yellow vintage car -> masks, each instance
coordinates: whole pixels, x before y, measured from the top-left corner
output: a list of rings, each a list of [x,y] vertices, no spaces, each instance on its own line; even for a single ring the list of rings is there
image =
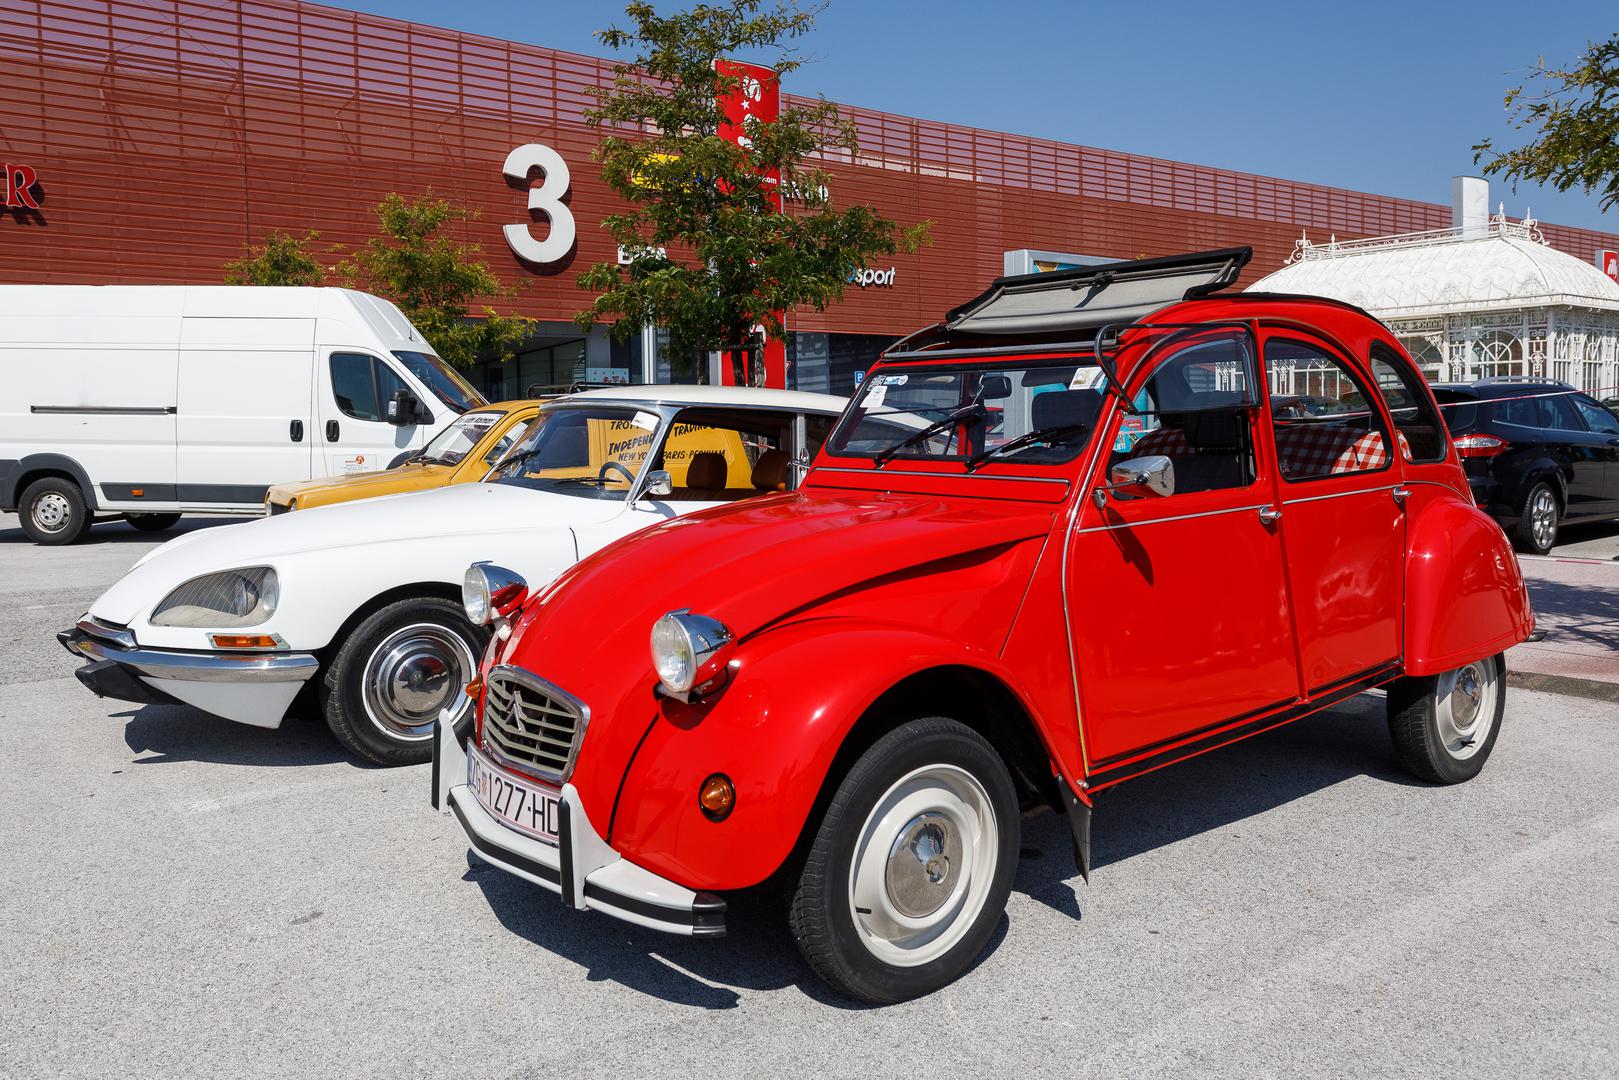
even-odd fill
[[[522,433],[539,412],[543,400],[519,400],[490,405],[464,413],[444,429],[415,456],[400,465],[381,471],[320,478],[271,486],[266,493],[266,513],[270,515],[377,496],[420,491],[481,479]]]

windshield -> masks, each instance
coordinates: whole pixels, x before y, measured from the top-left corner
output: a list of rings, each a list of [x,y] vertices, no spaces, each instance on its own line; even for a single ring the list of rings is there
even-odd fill
[[[428,353],[395,350],[393,354],[447,406],[459,413],[490,404],[484,397],[438,357]]]
[[[500,418],[501,413],[483,412],[473,412],[459,417],[444,429],[423,449],[417,460],[427,463],[453,465],[462,461],[475,447]]]
[[[981,366],[912,368],[880,367],[873,371],[828,444],[831,455],[870,456],[880,464],[889,459],[965,460],[976,459],[1031,463],[1053,463],[1071,460],[1084,445],[1104,402],[1105,382],[1096,364],[1070,360],[1038,360],[1014,366],[1002,360]]]
[[[661,420],[657,413],[624,406],[567,406],[542,410],[521,438],[485,479],[489,481],[595,499],[623,499],[631,488],[650,451]]]

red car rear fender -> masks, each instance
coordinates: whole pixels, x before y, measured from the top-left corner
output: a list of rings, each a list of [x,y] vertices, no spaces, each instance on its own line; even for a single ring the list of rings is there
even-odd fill
[[[1435,675],[1500,652],[1527,639],[1535,623],[1518,561],[1500,527],[1480,510],[1458,498],[1413,499],[1408,531],[1404,661],[1407,675]]]
[[[1025,714],[1015,722],[1026,728],[1035,711],[997,657],[914,628],[838,618],[818,618],[786,624],[748,641],[739,654],[740,666],[732,682],[712,700],[692,707],[666,700],[631,763],[613,813],[610,843],[633,862],[694,889],[725,890],[755,885],[780,867],[796,845],[819,797],[848,763],[837,757],[858,723],[871,712],[870,725],[886,727],[909,718],[899,709],[871,709],[890,689],[924,672],[979,683]],[[715,772],[729,776],[736,787],[735,809],[721,822],[709,821],[696,803],[700,785]],[[1039,750],[1051,755],[1035,720]],[[862,746],[869,725],[861,724]]]

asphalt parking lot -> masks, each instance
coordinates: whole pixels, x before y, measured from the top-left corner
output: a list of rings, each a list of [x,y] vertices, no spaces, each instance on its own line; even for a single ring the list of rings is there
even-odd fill
[[[383,771],[354,764],[314,719],[294,719],[277,732],[232,725],[185,708],[101,702],[81,687],[54,636],[157,540],[121,525],[102,526],[74,548],[37,549],[0,515],[0,842],[0,1076],[479,1076],[484,1077],[850,1075],[1209,1076],[1615,1076],[1619,1043],[1619,706],[1514,689],[1495,755],[1479,780],[1448,790],[1415,784],[1392,766],[1379,698],[1367,696],[1278,732],[1124,786],[1098,802],[1091,883],[1075,876],[1063,823],[1050,815],[1025,822],[1022,863],[1006,920],[976,970],[944,992],[900,1007],[865,1009],[833,997],[809,973],[763,903],[745,903],[729,938],[697,944],[562,909],[552,895],[478,863],[450,821],[427,808],[427,767]],[[1619,555],[1619,528],[1581,538],[1586,559]]]

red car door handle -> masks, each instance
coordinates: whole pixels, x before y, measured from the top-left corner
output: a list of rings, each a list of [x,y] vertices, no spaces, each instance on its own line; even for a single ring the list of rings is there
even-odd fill
[[[1263,506],[1258,511],[1258,516],[1260,520],[1264,525],[1268,526],[1272,525],[1281,519],[1283,513],[1280,509],[1270,506]]]
[[[1410,495],[1409,489],[1399,486],[1391,488],[1391,495],[1395,502],[1403,507]]]

